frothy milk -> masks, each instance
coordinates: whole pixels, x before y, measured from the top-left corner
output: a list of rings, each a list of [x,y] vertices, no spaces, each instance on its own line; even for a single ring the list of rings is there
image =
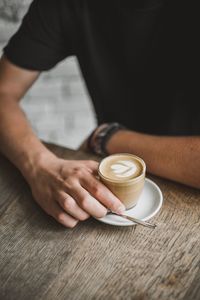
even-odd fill
[[[132,178],[134,178],[140,175],[142,171],[142,167],[141,163],[138,159],[133,156],[128,156],[124,154],[119,154],[121,155],[114,155],[109,158],[105,159],[104,161],[101,165],[100,171],[102,175],[108,178],[115,180],[124,180]]]
[[[110,167],[113,173],[113,176],[127,178],[125,177],[134,176],[136,174],[138,169],[136,163],[128,160],[119,160],[121,161],[116,161],[116,163],[112,164]]]

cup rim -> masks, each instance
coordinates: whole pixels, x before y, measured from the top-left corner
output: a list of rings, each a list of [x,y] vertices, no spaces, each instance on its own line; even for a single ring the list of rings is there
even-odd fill
[[[112,154],[104,158],[103,158],[99,164],[98,168],[98,172],[99,176],[108,181],[112,183],[119,183],[117,184],[124,183],[131,183],[139,180],[145,175],[146,171],[146,165],[143,159],[140,157],[136,155],[129,153],[115,153],[117,154]],[[111,157],[115,156],[119,156],[117,155],[127,155],[132,157],[139,161],[142,165],[143,169],[141,174],[139,176],[125,180],[123,179],[111,179],[111,178],[104,175],[102,173],[100,170],[100,167],[103,162]]]

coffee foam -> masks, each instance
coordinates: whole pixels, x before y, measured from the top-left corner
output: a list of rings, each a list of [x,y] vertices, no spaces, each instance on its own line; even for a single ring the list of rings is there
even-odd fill
[[[138,168],[135,162],[127,160],[118,160],[120,161],[116,161],[116,163],[112,164],[110,167],[112,171],[115,176],[123,178],[128,177],[135,175],[138,169]]]
[[[102,175],[109,179],[118,181],[125,180],[137,177],[142,174],[143,168],[142,163],[136,158],[132,155],[126,154],[117,154],[119,155],[115,155],[105,158],[104,160],[101,164],[100,171]]]

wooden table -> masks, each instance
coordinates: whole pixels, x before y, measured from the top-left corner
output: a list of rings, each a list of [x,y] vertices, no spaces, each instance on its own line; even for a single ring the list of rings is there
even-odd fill
[[[154,231],[141,226],[125,227],[118,227],[106,225],[91,218],[87,221],[81,223],[73,229],[67,229],[61,226],[43,212],[33,200],[29,188],[18,171],[4,158],[0,156],[0,299],[28,300],[37,299],[76,299],[121,299],[125,300],[132,299],[143,300],[148,299],[182,299],[186,300],[195,299],[200,299],[200,191],[164,180],[152,177],[155,182],[159,185],[164,195],[164,204],[160,212],[153,220],[160,225]],[[92,156],[79,151],[74,151],[57,146],[49,145],[52,150],[60,156],[67,159],[83,159],[92,158]]]

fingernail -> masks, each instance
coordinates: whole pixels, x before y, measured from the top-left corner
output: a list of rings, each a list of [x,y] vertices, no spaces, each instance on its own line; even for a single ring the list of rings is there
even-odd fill
[[[124,213],[125,209],[125,206],[123,205],[121,205],[117,208],[116,213],[120,214]]]

